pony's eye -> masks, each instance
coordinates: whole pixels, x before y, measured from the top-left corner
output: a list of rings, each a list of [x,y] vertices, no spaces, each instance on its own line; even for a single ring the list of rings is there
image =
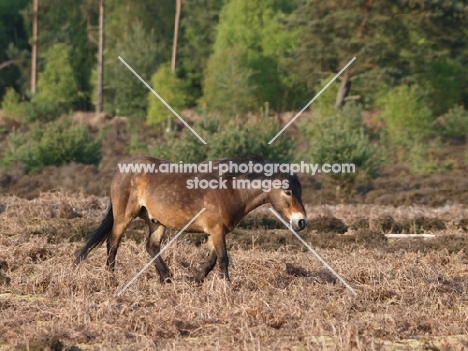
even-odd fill
[[[291,196],[292,195],[292,191],[290,190],[285,190],[285,194],[288,196]]]

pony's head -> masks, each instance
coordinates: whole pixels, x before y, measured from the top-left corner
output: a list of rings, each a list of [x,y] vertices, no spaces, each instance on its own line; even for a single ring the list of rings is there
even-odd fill
[[[288,173],[278,173],[276,178],[280,180],[283,186],[279,189],[272,188],[268,195],[269,201],[274,209],[279,213],[289,222],[291,227],[295,230],[303,230],[307,225],[307,219],[306,212],[301,199],[302,191],[301,185],[296,175],[292,175]]]

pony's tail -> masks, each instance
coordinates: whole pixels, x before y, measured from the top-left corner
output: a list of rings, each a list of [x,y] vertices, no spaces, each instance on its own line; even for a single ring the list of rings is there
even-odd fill
[[[110,235],[113,227],[114,221],[112,207],[112,202],[108,209],[105,217],[99,226],[88,238],[85,246],[79,253],[74,263],[77,264],[86,259],[87,255],[94,249],[101,245]]]

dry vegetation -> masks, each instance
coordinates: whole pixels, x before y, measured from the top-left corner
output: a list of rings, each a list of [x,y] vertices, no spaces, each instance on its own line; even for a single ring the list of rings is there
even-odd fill
[[[359,292],[356,298],[285,230],[262,209],[247,218],[229,239],[232,284],[219,280],[217,268],[200,287],[187,280],[198,269],[206,254],[202,235],[185,235],[163,254],[174,274],[174,283],[161,285],[154,269],[149,269],[118,299],[116,294],[148,261],[143,242],[146,228],[136,220],[128,232],[117,257],[117,269],[114,277],[104,268],[105,250],[100,248],[75,270],[72,264],[76,250],[82,245],[83,237],[99,223],[108,200],[90,196],[48,193],[34,200],[0,196],[0,349],[39,350],[135,350],[150,349],[201,350],[210,349],[313,350],[390,349],[463,350],[468,348],[468,212],[466,206],[452,205],[439,208],[374,206],[368,205],[307,206],[311,224],[302,236]],[[387,240],[382,234],[396,231],[436,233],[436,239],[418,240]]]

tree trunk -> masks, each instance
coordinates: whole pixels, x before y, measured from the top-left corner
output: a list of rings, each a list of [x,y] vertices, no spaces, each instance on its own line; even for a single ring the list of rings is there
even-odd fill
[[[180,17],[181,12],[182,0],[176,0],[176,12],[175,16],[174,33],[173,47],[171,65],[171,70],[174,74],[175,73],[176,63],[176,55],[177,49],[178,33]]]
[[[103,108],[103,59],[104,37],[104,18],[105,0],[100,0],[99,13],[99,26],[98,59],[97,86],[96,113],[101,113]]]
[[[31,92],[33,95],[36,91],[37,64],[37,45],[38,23],[38,0],[34,0],[33,3],[33,24],[32,51],[32,55],[31,60],[32,58],[31,67]]]
[[[338,112],[344,106],[346,97],[347,97],[350,91],[351,87],[351,83],[349,70],[346,70],[343,75],[341,83],[336,96],[335,107],[335,112]]]

